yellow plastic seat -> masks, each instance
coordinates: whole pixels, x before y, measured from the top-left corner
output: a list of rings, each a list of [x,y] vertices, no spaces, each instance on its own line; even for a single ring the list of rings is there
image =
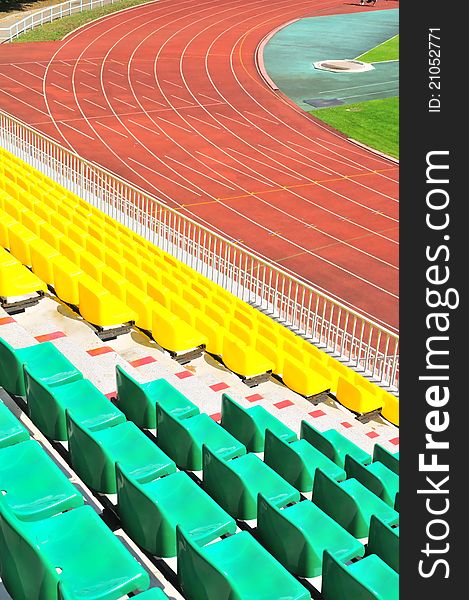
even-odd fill
[[[399,398],[390,393],[385,390],[382,390],[382,397],[384,404],[381,413],[383,417],[395,425],[399,427]]]
[[[230,315],[223,311],[218,305],[208,299],[206,302],[205,311],[204,311],[208,318],[209,318],[217,323],[221,326],[227,328],[230,320]]]
[[[119,299],[126,304],[126,291],[129,284],[126,278],[120,274],[109,267],[105,266],[101,274],[101,282],[102,286],[106,289],[113,295]]]
[[[0,249],[0,296],[5,298],[28,295],[38,292],[46,292],[47,288],[44,282],[39,279],[34,273],[32,273],[18,261],[13,258],[6,250]]]
[[[240,376],[248,378],[267,373],[272,371],[274,367],[274,363],[259,352],[253,346],[249,346],[245,344],[232,334],[227,331],[224,338],[222,358],[225,365],[232,371]]]
[[[86,230],[71,222],[66,225],[67,237],[68,235],[69,239],[75,242],[81,246],[86,246],[86,240],[89,236]]]
[[[147,294],[155,301],[169,310],[170,302],[170,297],[172,292],[158,281],[156,280],[148,280],[147,287]]]
[[[22,263],[27,266],[31,266],[31,256],[30,249],[32,244],[39,240],[38,236],[33,233],[21,224],[17,224],[9,227],[9,244],[11,253]]]
[[[40,224],[40,238],[47,243],[58,250],[60,249],[60,241],[64,236],[63,232],[60,231],[51,225],[47,223]]]
[[[106,234],[104,238],[103,242],[102,242],[106,249],[111,250],[120,255],[122,254],[122,243],[117,235],[118,234],[113,232],[109,233],[108,227],[106,230]]]
[[[354,370],[348,367],[333,357],[329,356],[327,361],[327,365],[329,369],[337,374],[337,381],[339,376],[352,382],[355,381],[355,376],[356,374]]]
[[[296,341],[291,341],[283,337],[281,338],[283,353],[286,355],[296,360],[301,363],[305,363],[309,362],[309,356],[307,360],[304,352]]]
[[[236,306],[233,314],[234,318],[246,327],[253,331],[257,331],[258,327],[258,321],[254,309],[252,310],[252,314],[247,314],[249,313],[245,309],[241,309],[237,306]]]
[[[156,303],[153,310],[152,335],[159,345],[168,350],[176,353],[183,352],[206,345],[207,341],[206,336],[196,330],[184,321],[176,316],[163,306]]]
[[[208,299],[211,297],[212,291],[204,285],[200,285],[200,282],[197,280],[193,281],[190,281],[189,284],[192,289],[203,298]]]
[[[35,234],[35,235],[40,236],[40,225],[46,222],[42,217],[40,217],[31,210],[28,210],[21,213],[21,221],[23,225],[29,230]]]
[[[137,314],[120,300],[114,296],[101,285],[86,274],[78,280],[79,300],[78,304],[80,313],[85,320],[94,325],[101,327],[111,327],[135,321]]]
[[[132,284],[128,284],[125,288],[126,298],[126,303],[137,315],[135,322],[138,327],[146,331],[151,331],[153,324],[153,312],[155,308],[155,301],[149,296]]]
[[[148,278],[153,279],[160,281],[162,272],[153,262],[146,259],[142,259],[142,265],[141,267],[142,271]]]
[[[21,203],[18,199],[12,196],[9,190],[5,190],[9,193],[9,197],[3,199],[3,207],[4,211],[14,218],[19,222],[21,222],[21,214],[29,209]]]
[[[83,271],[78,266],[63,255],[52,257],[53,267],[54,290],[57,296],[66,303],[76,306],[78,306],[79,300],[79,291],[78,282],[84,275]]]
[[[145,292],[147,288],[148,282],[148,276],[139,268],[134,265],[127,263],[125,267],[125,276],[128,281],[140,289]]]
[[[21,201],[24,206],[35,213],[38,205],[42,203],[42,198],[36,197],[39,195],[35,191],[33,187],[29,188],[25,188],[25,190],[21,197]]]
[[[240,322],[232,318],[229,323],[228,328],[229,332],[241,342],[249,346],[253,346],[256,336],[255,332],[250,329],[246,326]]]
[[[270,324],[265,324],[261,321],[258,321],[258,334],[270,342],[273,346],[277,347],[281,347],[281,338],[279,333],[276,327],[274,327],[275,323],[273,322]]]
[[[80,256],[83,250],[80,245],[64,236],[59,239],[59,249],[62,254],[67,258],[74,263],[78,265],[80,264]]]
[[[88,233],[102,243],[106,242],[105,241],[105,233],[102,228],[97,226],[97,225],[90,223],[88,226]]]
[[[346,379],[339,377],[336,395],[337,400],[344,406],[355,413],[364,414],[377,410],[383,407],[384,403],[382,396],[370,393],[359,385],[352,383]]]
[[[9,235],[9,228],[19,223],[16,219],[7,213],[2,211],[0,214],[0,245],[5,248],[10,248]]]
[[[209,317],[198,309],[194,310],[195,320],[195,329],[207,337],[206,350],[210,353],[219,356],[221,356],[223,352],[223,344],[226,331],[219,323]]]
[[[67,236],[67,228],[70,222],[68,218],[70,208],[69,210],[67,207],[59,207],[65,214],[63,215],[59,212],[55,212],[51,215],[50,220],[50,224]]]
[[[183,286],[181,282],[169,274],[164,272],[161,277],[161,281],[164,286],[172,292],[179,296],[183,296],[182,295]]]
[[[106,265],[123,276],[125,275],[125,270],[126,262],[122,256],[122,255],[109,248],[106,248],[105,255],[103,260]],[[97,243],[99,243],[96,239],[91,237],[89,238]]]
[[[278,375],[282,375],[284,367],[284,354],[278,351],[278,348],[274,345],[272,345],[271,341],[258,333],[255,337],[255,347],[258,352],[270,360],[271,360],[274,366],[272,370],[274,374]]]
[[[330,381],[322,374],[310,367],[306,367],[304,364],[285,354],[284,359],[283,381],[287,387],[300,394],[306,397],[314,396],[330,391]]]
[[[31,246],[31,254],[32,270],[41,280],[50,285],[54,285],[53,264],[53,260],[55,257],[60,256],[59,252],[49,244],[41,239]]]
[[[80,261],[79,263],[82,270],[94,280],[99,283],[103,282],[102,281],[102,275],[104,270],[108,268],[106,264],[100,260],[91,253],[85,250],[80,253]]]
[[[177,296],[171,293],[169,301],[169,307],[172,313],[184,321],[189,324],[193,327],[195,327],[195,319],[194,310],[184,299]]]
[[[364,389],[369,393],[373,395],[381,395],[381,388],[364,377],[358,373],[354,372],[355,376],[354,383]]]
[[[122,254],[124,259],[139,269],[141,269],[142,265],[142,259],[138,253],[138,249],[129,246],[123,243]]]
[[[328,362],[329,357],[326,353],[307,341],[299,338],[298,346],[302,351],[308,358],[310,357],[317,361],[322,362],[325,366],[329,367],[329,360]]]
[[[87,235],[84,240],[86,250],[92,254],[97,257],[98,261],[105,262],[106,250],[106,246],[91,236]]]

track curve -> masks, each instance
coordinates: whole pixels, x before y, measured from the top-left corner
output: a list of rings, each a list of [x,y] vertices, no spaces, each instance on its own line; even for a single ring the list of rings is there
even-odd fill
[[[235,240],[394,331],[398,326],[398,165],[357,146],[310,117],[268,86],[258,72],[255,55],[262,38],[281,24],[300,17],[362,10],[358,7],[335,0],[160,0],[106,17],[78,30],[59,43],[33,44],[0,47],[0,107],[38,128],[83,156],[106,167],[186,214]]]

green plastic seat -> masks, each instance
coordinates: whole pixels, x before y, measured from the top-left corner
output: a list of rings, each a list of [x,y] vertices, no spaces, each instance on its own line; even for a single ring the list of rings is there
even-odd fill
[[[179,419],[199,414],[199,409],[167,381],[163,378],[145,383],[140,383],[123,370],[118,364],[116,368],[117,392],[117,403],[119,407],[126,415],[128,419],[132,421],[140,428],[157,429],[156,405],[160,404],[171,414]]]
[[[124,528],[131,538],[151,554],[161,557],[171,557],[176,555],[176,525],[181,525],[187,533],[199,544],[204,545],[223,535],[232,534],[236,531],[236,522],[185,473],[181,471],[144,483],[140,483],[120,468],[118,463],[117,468],[117,488],[119,512]]]
[[[320,451],[303,439],[289,443],[282,440],[268,429],[265,436],[265,443],[264,462],[268,465],[298,490],[302,492],[310,492],[313,487],[315,471],[319,468],[336,481],[343,481],[346,477],[345,470],[338,466]]]
[[[29,439],[29,433],[20,422],[7,407],[4,403],[0,401],[0,448],[2,448],[22,442]]]
[[[37,442],[33,440],[28,440],[15,445],[0,449],[0,489],[5,503],[14,514],[21,520],[34,520],[43,519],[73,508],[80,506],[84,503],[83,497]]]
[[[399,452],[393,454],[380,445],[376,443],[373,450],[373,462],[379,461],[399,476]]]
[[[301,424],[301,438],[306,440],[312,445],[325,454],[329,459],[342,468],[344,468],[345,456],[348,454],[362,464],[366,465],[371,463],[371,456],[364,451],[335,429],[331,429],[323,432],[320,432],[307,422],[303,420]]]
[[[276,506],[283,507],[292,502],[298,502],[300,498],[300,493],[254,454],[250,453],[231,460],[224,460],[219,458],[204,445],[203,452],[203,488],[234,518],[246,520],[255,519],[257,515],[257,508],[258,494],[261,493]]]
[[[149,587],[149,575],[105,524],[90,506],[82,506],[43,520],[26,522],[18,520],[9,510],[0,509],[0,554],[2,558],[2,580],[9,594],[16,600],[58,600],[58,585],[63,586],[62,598],[86,600],[115,600],[131,592],[143,591]]]
[[[116,462],[136,481],[143,482],[148,481],[176,471],[176,467],[173,461],[169,458],[133,423],[127,421],[105,429],[93,431],[82,425],[75,419],[73,413],[67,412],[67,420],[70,458],[74,469],[81,478],[91,489],[104,493],[116,493]]]
[[[203,547],[198,546],[181,528],[177,527],[178,578],[184,597],[189,600],[307,600],[311,598],[310,593],[247,532],[243,531]]]
[[[399,476],[388,468],[382,463],[378,461],[371,463],[370,465],[364,466],[358,462],[348,454],[345,460],[345,469],[348,478],[354,478],[375,494],[390,506],[394,507],[396,496],[399,489]]]
[[[83,425],[93,430],[114,425],[125,421],[125,415],[117,408],[87,379],[83,379],[62,385],[50,387],[30,373],[29,367],[25,367],[26,393],[29,417],[48,439],[67,441],[66,409],[73,411],[74,418]]]
[[[390,525],[397,525],[399,521],[399,514],[355,479],[349,479],[341,483],[337,483],[318,469],[315,479],[312,497],[313,502],[356,538],[363,538],[368,536],[371,516],[376,515],[384,522]]]
[[[399,600],[399,575],[375,555],[368,556],[350,565],[346,565],[326,551],[323,560],[322,599],[327,600]]]
[[[158,444],[176,463],[180,469],[198,471],[202,470],[202,445],[205,444],[218,456],[224,459],[232,458],[246,453],[246,447],[205,413],[182,419],[178,419],[165,410],[162,406],[158,404],[157,409],[158,433]]]
[[[72,365],[64,355],[50,342],[45,342],[25,348],[17,349],[12,348],[6,341],[0,338],[0,385],[10,394],[25,396],[25,383],[23,366],[27,365],[30,373],[47,385],[53,386],[76,381],[83,378],[82,373]]]
[[[221,425],[237,439],[244,444],[249,452],[263,452],[266,429],[268,429],[275,433],[278,437],[287,442],[293,441],[297,439],[296,434],[262,406],[254,406],[246,409],[241,406],[226,394],[222,394]]]
[[[392,528],[372,514],[370,525],[369,537],[366,550],[367,555],[375,554],[396,572],[399,573],[399,528]]]
[[[258,501],[257,529],[260,542],[276,559],[295,575],[308,578],[320,576],[322,571],[322,563],[323,553],[325,549],[333,552],[335,556],[344,562],[363,556],[365,552],[364,546],[313,503],[307,500],[280,509],[260,495]]]
[[[169,597],[159,588],[152,588],[148,590],[137,595],[138,600],[169,600]]]

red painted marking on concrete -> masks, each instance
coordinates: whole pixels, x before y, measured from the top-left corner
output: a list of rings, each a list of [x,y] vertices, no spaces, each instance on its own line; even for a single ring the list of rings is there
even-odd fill
[[[113,391],[115,392],[111,392],[104,395],[110,400],[117,397],[117,391]]]
[[[5,318],[0,318],[0,325],[5,325],[10,323],[17,322],[11,317],[3,317]]]
[[[183,379],[194,376],[193,375],[193,373],[187,370],[180,372],[175,374],[179,379]]]
[[[259,394],[254,394],[244,398],[250,402],[255,402],[260,400],[263,399],[263,396]]]
[[[134,367],[137,367],[156,362],[156,359],[150,356],[149,356],[141,358],[131,361],[128,363]]]
[[[35,336],[35,338],[38,342],[42,342],[49,341],[57,339],[64,337],[66,337],[65,333],[60,331],[56,331],[48,334],[38,335],[40,336]]]
[[[218,422],[221,418],[221,413],[219,412],[217,413],[211,414],[210,416],[214,421]]]
[[[399,437],[395,437],[397,438],[390,439],[389,442],[393,444],[394,445],[399,445]]]
[[[91,356],[97,356],[115,351],[111,347],[107,346],[104,346],[96,348],[88,350],[87,349],[87,353]]]
[[[308,414],[314,418],[318,418],[325,415],[326,413],[323,411],[319,409],[314,411],[313,411]]]
[[[284,400],[277,403],[274,403],[274,407],[275,405],[278,409],[282,409],[285,408],[294,404],[292,401],[288,400]]]
[[[352,426],[353,425],[348,422],[342,422],[341,425],[346,428],[351,428]]]
[[[375,439],[373,438],[379,437],[379,434],[375,433],[377,432],[372,431],[365,434],[371,439]]]
[[[221,390],[228,389],[230,386],[224,382],[220,382],[209,386],[214,392],[223,391]]]

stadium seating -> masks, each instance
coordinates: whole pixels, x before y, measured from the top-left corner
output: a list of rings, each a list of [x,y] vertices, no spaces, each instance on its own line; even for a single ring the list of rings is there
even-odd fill
[[[346,566],[342,561],[337,559],[329,552],[325,550],[323,564],[322,597],[326,600],[364,600],[399,600],[399,579],[397,573],[374,554]]]
[[[178,418],[166,411],[162,405],[157,405],[158,445],[174,460],[178,467],[185,470],[200,471],[202,467],[202,445],[206,445],[219,457],[226,460],[246,453],[246,449],[243,444],[238,441],[205,413]]]
[[[383,408],[381,412],[382,416],[390,422],[399,427],[399,399],[394,395],[382,389],[382,400],[384,404]]]
[[[139,383],[120,366],[116,364],[117,398],[117,403],[120,409],[124,412],[128,419],[133,421],[140,428],[157,429],[156,408],[160,403],[167,412],[178,418],[190,417],[199,413],[199,409],[168,382],[162,378],[145,383]]]
[[[392,528],[373,514],[370,521],[370,528],[368,541],[365,554],[370,555],[375,554],[396,572],[399,573],[399,528]]]
[[[28,366],[28,372],[32,374],[45,385],[52,387],[76,381],[84,377],[63,355],[51,342],[47,342],[19,349],[15,349],[0,337],[0,384],[9,394],[25,396],[25,383],[24,366]]]
[[[312,492],[315,472],[319,468],[336,481],[343,481],[346,477],[346,471],[337,465],[324,454],[304,439],[288,442],[275,435],[272,431],[267,430],[265,434],[265,443],[264,462],[298,490],[302,492]]]
[[[177,534],[178,577],[184,596],[188,600],[219,600],[223,598],[258,598],[264,600],[276,600],[283,598],[290,600],[307,600],[311,597],[308,591],[257,542],[248,532],[244,531],[202,547],[192,541],[182,529],[178,526]]]
[[[345,459],[345,469],[348,478],[354,478],[393,508],[399,487],[399,477],[385,465],[378,461],[371,463],[370,465],[364,466],[348,454]]]
[[[10,410],[6,407],[4,403],[0,401],[0,449],[28,440],[30,436],[27,430],[23,426],[18,419],[14,417]]]
[[[334,429],[320,432],[309,423],[303,420],[301,424],[301,438],[304,439],[324,454],[337,465],[344,468],[346,454],[350,455],[363,465],[371,464],[371,457],[347,438]]]
[[[264,452],[264,441],[267,429],[273,432],[283,440],[290,442],[297,439],[296,434],[279,420],[274,417],[271,413],[261,406],[255,406],[245,409],[226,394],[223,394],[221,408],[221,425],[237,439],[244,444],[249,452]]]
[[[0,297],[7,299],[10,297],[20,297],[47,291],[46,285],[33,273],[25,267],[12,255],[2,248],[0,248]]]
[[[399,453],[393,454],[380,445],[376,443],[373,450],[373,462],[379,461],[399,476]]]
[[[382,397],[377,386],[370,384],[364,377],[356,376],[360,379],[356,379],[354,383],[342,377],[338,377],[338,382],[336,394],[337,400],[344,406],[350,410],[360,415],[366,414],[381,409],[384,404]],[[363,382],[367,382],[369,387],[363,387]]]
[[[222,509],[184,472],[174,472],[166,476],[142,482],[131,473],[127,473],[125,467],[118,463],[116,467],[117,471],[117,487],[119,514],[125,529],[129,536],[148,552],[159,557],[171,557],[176,555],[176,525],[181,525],[189,536],[199,545],[205,545],[221,536],[236,533],[236,522]]]
[[[279,509],[260,494],[258,502],[257,525],[259,539],[272,555],[291,572],[300,577],[316,577],[321,575],[323,553],[326,548],[344,563],[363,555],[365,551],[364,546],[313,503],[307,500]]]
[[[176,470],[174,462],[155,444],[133,423],[128,421],[122,422],[110,427],[94,430],[81,424],[75,419],[73,411],[67,411],[67,426],[70,458],[74,469],[84,482],[93,490],[104,493],[112,494],[117,492],[116,477],[116,463],[138,482],[145,482],[172,473]]]
[[[397,525],[399,520],[398,513],[355,479],[348,479],[341,483],[337,483],[318,469],[315,477],[312,500],[318,506],[351,534],[358,538],[368,537],[371,516],[375,515],[388,525]]]
[[[297,502],[300,498],[300,493],[262,461],[259,457],[252,453],[246,454],[230,460],[221,458],[204,445],[203,450],[203,488],[234,518],[245,520],[255,519],[257,515],[257,508],[258,494],[262,493],[266,498],[282,508],[291,502]]]
[[[114,425],[125,421],[125,417],[89,380],[81,379],[51,387],[32,374],[28,366],[24,368],[26,387],[26,396],[29,416],[35,424],[49,439],[63,441],[67,440],[66,410],[72,410],[75,418],[83,425],[93,430]]]

